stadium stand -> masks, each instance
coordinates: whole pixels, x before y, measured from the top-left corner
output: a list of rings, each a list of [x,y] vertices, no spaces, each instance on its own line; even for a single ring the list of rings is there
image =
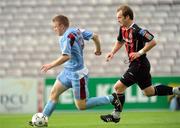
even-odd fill
[[[152,75],[179,75],[180,73],[180,31],[180,0],[103,0],[92,0],[88,1],[84,0],[1,0],[0,3],[0,78],[7,77],[42,77],[40,70],[41,65],[57,58],[60,53],[58,46],[57,38],[51,29],[51,18],[58,14],[64,14],[68,16],[72,22],[72,26],[79,26],[94,31],[100,35],[102,43],[103,55],[96,58],[93,54],[93,46],[89,42],[85,50],[86,63],[89,69],[91,77],[120,76],[126,69],[128,65],[123,63],[126,57],[125,50],[121,50],[111,63],[105,63],[105,57],[107,52],[111,50],[113,44],[116,40],[118,29],[118,25],[115,14],[116,13],[116,9],[120,4],[125,3],[129,4],[135,11],[135,17],[136,21],[140,26],[148,28],[155,36],[158,42],[158,44],[148,55],[152,64]],[[61,70],[61,66],[57,68],[53,69],[46,74],[48,76],[54,76]]]

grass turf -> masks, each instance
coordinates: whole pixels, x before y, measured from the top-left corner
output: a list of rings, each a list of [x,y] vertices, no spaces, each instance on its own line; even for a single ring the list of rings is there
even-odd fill
[[[106,123],[101,121],[99,117],[99,115],[104,114],[108,114],[107,110],[103,112],[89,111],[84,111],[82,112],[68,112],[54,113],[50,119],[49,120],[48,128],[180,128],[180,112],[160,111],[135,111],[137,112],[126,111],[122,113],[122,118],[120,122],[121,123]],[[28,126],[27,123],[31,118],[32,115],[28,114],[0,114],[0,128],[31,128],[31,126]]]

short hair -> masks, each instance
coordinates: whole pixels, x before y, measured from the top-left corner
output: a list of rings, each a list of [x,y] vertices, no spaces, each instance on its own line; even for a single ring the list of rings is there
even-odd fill
[[[126,5],[121,5],[123,6],[120,6],[117,10],[118,13],[121,9],[122,13],[122,14],[124,17],[129,16],[132,21],[134,18],[133,11],[130,7]]]
[[[65,25],[63,26],[69,27],[69,21],[68,17],[67,17],[63,15],[59,15],[55,16],[52,20],[54,23],[55,21],[60,22],[58,23]]]

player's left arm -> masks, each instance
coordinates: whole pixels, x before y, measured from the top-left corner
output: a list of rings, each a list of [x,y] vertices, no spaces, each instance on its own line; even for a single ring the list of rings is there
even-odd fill
[[[146,43],[144,47],[140,50],[138,52],[134,52],[130,53],[130,55],[131,61],[132,61],[138,58],[144,54],[145,54],[150,50],[156,45],[156,41],[154,40],[149,41],[151,42]]]
[[[101,55],[101,48],[100,39],[98,35],[94,33],[93,34],[92,39],[95,45],[95,53],[94,51],[95,55]]]
[[[146,53],[150,50],[157,44],[155,40],[154,39],[150,41],[151,42],[146,43],[144,47],[140,50],[137,52],[140,56]]]
[[[140,32],[140,34],[146,42],[144,47],[141,49],[139,51],[130,53],[130,55],[131,61],[132,61],[145,54],[150,50],[157,44],[155,40],[154,41],[154,36],[146,30],[140,30],[143,32]]]
[[[81,33],[82,31],[83,38],[84,40],[88,40],[92,39],[95,45],[95,52],[94,50],[95,55],[99,55],[97,56],[101,55],[101,44],[100,40],[99,35],[90,31],[88,31],[84,29],[80,29]]]
[[[65,54],[62,54],[60,57],[48,64],[44,64],[41,68],[42,73],[43,72],[46,72],[52,68],[60,65],[64,63],[70,59],[70,56]]]

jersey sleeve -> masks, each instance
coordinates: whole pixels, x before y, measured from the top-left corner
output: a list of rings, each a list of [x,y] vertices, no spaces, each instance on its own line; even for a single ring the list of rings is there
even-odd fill
[[[67,39],[66,37],[62,43],[62,54],[68,55],[71,56],[71,48],[74,43],[75,39],[75,37],[71,32],[67,37]]]
[[[154,37],[153,34],[151,34],[148,30],[142,29],[140,29],[139,33],[141,37],[142,37],[145,42],[151,42],[149,41],[153,40]]]
[[[90,40],[93,36],[93,32],[85,30],[86,29],[80,29],[81,32],[83,36],[84,41],[85,40]]]
[[[120,27],[117,39],[118,42],[123,43],[124,42],[122,36],[121,27]]]

